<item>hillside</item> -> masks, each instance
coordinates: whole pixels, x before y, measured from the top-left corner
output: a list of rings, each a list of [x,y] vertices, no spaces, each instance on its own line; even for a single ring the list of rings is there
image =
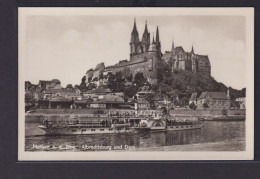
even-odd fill
[[[179,70],[174,70],[173,72],[169,72],[170,70],[166,67],[160,70],[159,76],[158,91],[156,92],[159,92],[161,96],[167,97],[172,100],[173,100],[173,98],[178,96],[180,100],[184,98],[188,98],[190,97],[192,92],[196,92],[199,96],[203,91],[226,92],[228,87],[222,83],[216,81],[213,77],[199,73],[193,73],[189,71]],[[245,97],[246,89],[244,88],[240,90],[234,89],[230,87],[229,88],[230,96],[231,100],[233,100],[239,97]]]
[[[175,103],[181,106],[187,105],[188,101],[190,97],[192,92],[197,92],[198,96],[204,91],[227,92],[227,86],[221,83],[216,81],[213,77],[203,74],[199,73],[194,73],[189,71],[181,70],[175,70],[172,72],[166,64],[160,68],[158,75],[158,84],[154,85],[148,83],[149,89],[155,91],[156,96],[146,96],[148,101],[153,101],[154,99],[161,100],[166,99]],[[108,79],[108,87],[111,91],[116,92],[124,92],[127,99],[134,96],[141,88],[144,84],[148,84],[142,73],[137,73],[133,78],[132,74],[125,74],[121,72],[117,72],[115,75],[111,73],[105,76],[100,77]],[[245,97],[246,88],[239,90],[231,88],[229,88],[231,100],[233,100],[239,97]],[[86,79],[83,76],[80,87],[83,92],[90,89],[95,88],[95,83],[89,83],[86,87],[85,82]]]

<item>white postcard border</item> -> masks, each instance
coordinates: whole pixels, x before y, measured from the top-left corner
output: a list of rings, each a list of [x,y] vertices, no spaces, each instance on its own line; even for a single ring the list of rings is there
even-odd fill
[[[254,8],[28,8],[20,7],[18,10],[19,17],[18,48],[18,76],[18,115],[18,161],[81,161],[83,160],[88,161],[98,160],[100,161],[123,160],[252,160],[254,156]],[[225,15],[226,16],[244,16],[246,19],[246,63],[246,99],[246,150],[238,152],[198,152],[170,151],[156,152],[158,151],[150,152],[109,151],[101,152],[33,152],[25,151],[25,123],[24,100],[25,91],[24,84],[25,78],[24,73],[25,49],[23,45],[25,42],[25,27],[26,17],[32,15],[69,15],[118,15],[133,16],[133,11],[136,17],[141,16],[191,16],[195,15],[208,16],[210,15],[215,16]]]

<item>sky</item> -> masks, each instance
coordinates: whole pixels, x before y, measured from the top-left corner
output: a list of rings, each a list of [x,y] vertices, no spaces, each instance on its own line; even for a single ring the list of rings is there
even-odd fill
[[[193,44],[195,54],[208,55],[211,63],[211,74],[216,80],[234,88],[240,89],[246,86],[245,65],[246,65],[245,26],[245,19],[241,16],[137,16],[92,16],[88,15],[74,16],[63,16],[33,15],[26,18],[26,40],[24,45],[26,50],[25,71],[25,79],[37,85],[40,80],[46,80],[59,79],[63,88],[68,84],[76,85],[81,83],[81,79],[89,68],[95,68],[98,63],[104,62],[106,66],[115,64],[120,60],[129,59],[130,48],[129,44],[134,21],[135,17],[140,40],[144,31],[145,22],[147,19],[148,29],[152,36],[156,31],[156,25],[159,29],[162,52],[171,49],[172,40],[175,46],[182,46],[185,51],[190,51]]]

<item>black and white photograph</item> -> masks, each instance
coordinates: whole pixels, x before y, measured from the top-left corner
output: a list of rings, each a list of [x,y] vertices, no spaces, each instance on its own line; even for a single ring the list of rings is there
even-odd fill
[[[86,160],[242,160],[253,160],[254,136],[254,8],[248,8],[19,8],[18,43],[19,90],[18,157],[19,161]]]

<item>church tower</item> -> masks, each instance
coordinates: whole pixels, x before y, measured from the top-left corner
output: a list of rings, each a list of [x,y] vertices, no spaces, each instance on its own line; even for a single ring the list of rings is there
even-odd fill
[[[174,40],[172,40],[172,45],[171,52],[174,52]]]
[[[192,68],[192,72],[197,72],[198,68],[198,64],[197,55],[195,55],[193,46],[192,44],[192,48],[190,54],[191,54]]]
[[[150,32],[149,34],[147,26],[147,22],[146,20],[145,28],[142,38],[142,44],[143,50],[144,52],[148,52],[149,47],[150,43]]]
[[[194,56],[194,53],[195,55],[193,46],[192,44],[191,54],[193,54]]]
[[[131,34],[130,47],[130,57],[138,53],[140,53],[141,50],[140,45],[139,35],[136,27],[136,20],[134,20],[134,26]]]
[[[156,36],[156,41],[155,42],[157,46],[157,48],[160,54],[161,52],[161,46],[159,36],[159,30],[157,25]]]

